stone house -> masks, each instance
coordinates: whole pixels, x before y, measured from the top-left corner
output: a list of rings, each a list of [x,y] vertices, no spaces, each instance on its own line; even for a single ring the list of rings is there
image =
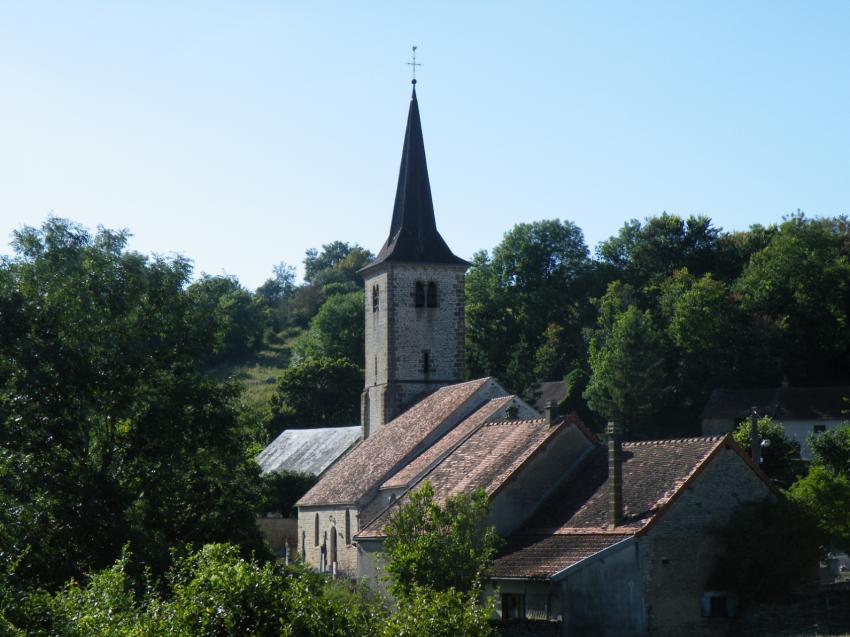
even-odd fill
[[[326,470],[316,485],[298,501],[299,553],[314,568],[363,579],[377,589],[383,588],[381,550],[386,525],[415,489],[428,479],[438,499],[483,488],[491,503],[490,521],[508,542],[495,564],[488,590],[501,596],[498,611],[504,617],[533,617],[562,620],[563,634],[638,635],[651,634],[712,634],[725,628],[727,601],[721,593],[704,590],[717,549],[709,532],[711,525],[723,523],[739,503],[770,496],[772,486],[729,436],[621,444],[614,428],[607,451],[575,415],[558,418],[550,402],[540,413],[489,377],[463,382],[464,261],[452,254],[436,228],[415,89],[411,101],[390,234],[375,261],[365,269],[365,385],[361,400],[362,440]]]
[[[790,387],[768,388],[720,389],[713,390],[701,414],[701,426],[703,435],[717,435],[731,431],[743,420],[749,417],[754,406],[760,416],[769,416],[783,427],[786,437],[800,444],[800,455],[803,460],[811,460],[811,450],[808,444],[808,438],[838,427],[849,419],[850,405],[850,386],[835,386],[831,387]]]

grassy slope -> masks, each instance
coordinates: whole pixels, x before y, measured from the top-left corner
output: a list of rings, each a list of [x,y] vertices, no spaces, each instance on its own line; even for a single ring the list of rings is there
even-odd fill
[[[263,407],[267,404],[275,389],[277,380],[288,365],[291,354],[291,338],[285,341],[274,339],[247,359],[219,365],[209,372],[219,380],[234,379],[242,383],[245,389],[244,397],[248,403],[258,407]]]

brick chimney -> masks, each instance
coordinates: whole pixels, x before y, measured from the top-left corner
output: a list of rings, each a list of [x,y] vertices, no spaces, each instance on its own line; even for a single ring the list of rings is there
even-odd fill
[[[615,421],[609,421],[607,428],[608,440],[609,490],[609,521],[612,528],[617,526],[622,520],[624,515],[623,492],[623,470],[621,438],[622,428],[621,424]]]

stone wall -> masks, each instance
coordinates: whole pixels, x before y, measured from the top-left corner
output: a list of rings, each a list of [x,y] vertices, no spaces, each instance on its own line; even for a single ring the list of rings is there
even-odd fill
[[[414,399],[441,386],[462,380],[464,371],[464,278],[465,266],[391,263],[375,269],[365,281],[365,385],[361,403],[361,418],[366,436],[399,414]],[[417,282],[437,284],[437,307],[415,307],[415,287]],[[378,289],[378,310],[373,310],[373,288]],[[426,367],[425,352],[429,355]]]
[[[332,568],[331,536],[335,535],[337,544],[337,573],[353,576],[356,574],[358,565],[358,553],[356,544],[346,542],[346,510],[349,514],[350,524],[350,537],[352,541],[358,530],[358,512],[356,508],[325,509],[314,507],[299,507],[298,518],[299,544],[297,553],[307,564],[316,569],[320,569],[321,549],[324,543],[327,547],[327,568],[329,572]],[[316,541],[316,514],[319,518],[318,545]]]
[[[769,497],[770,489],[732,448],[723,448],[684,490],[646,535],[639,537],[639,550],[649,633],[655,635],[725,635],[729,628],[728,621],[702,618],[701,600],[721,546],[711,533],[712,527],[723,525],[740,503]]]

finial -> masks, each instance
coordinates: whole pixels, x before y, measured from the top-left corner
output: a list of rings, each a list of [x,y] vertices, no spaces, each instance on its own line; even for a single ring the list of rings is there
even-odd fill
[[[417,66],[423,66],[416,62],[416,54],[417,46],[413,45],[412,48],[412,62],[406,63],[412,67],[412,81],[411,83],[415,86],[417,82],[415,75]]]

